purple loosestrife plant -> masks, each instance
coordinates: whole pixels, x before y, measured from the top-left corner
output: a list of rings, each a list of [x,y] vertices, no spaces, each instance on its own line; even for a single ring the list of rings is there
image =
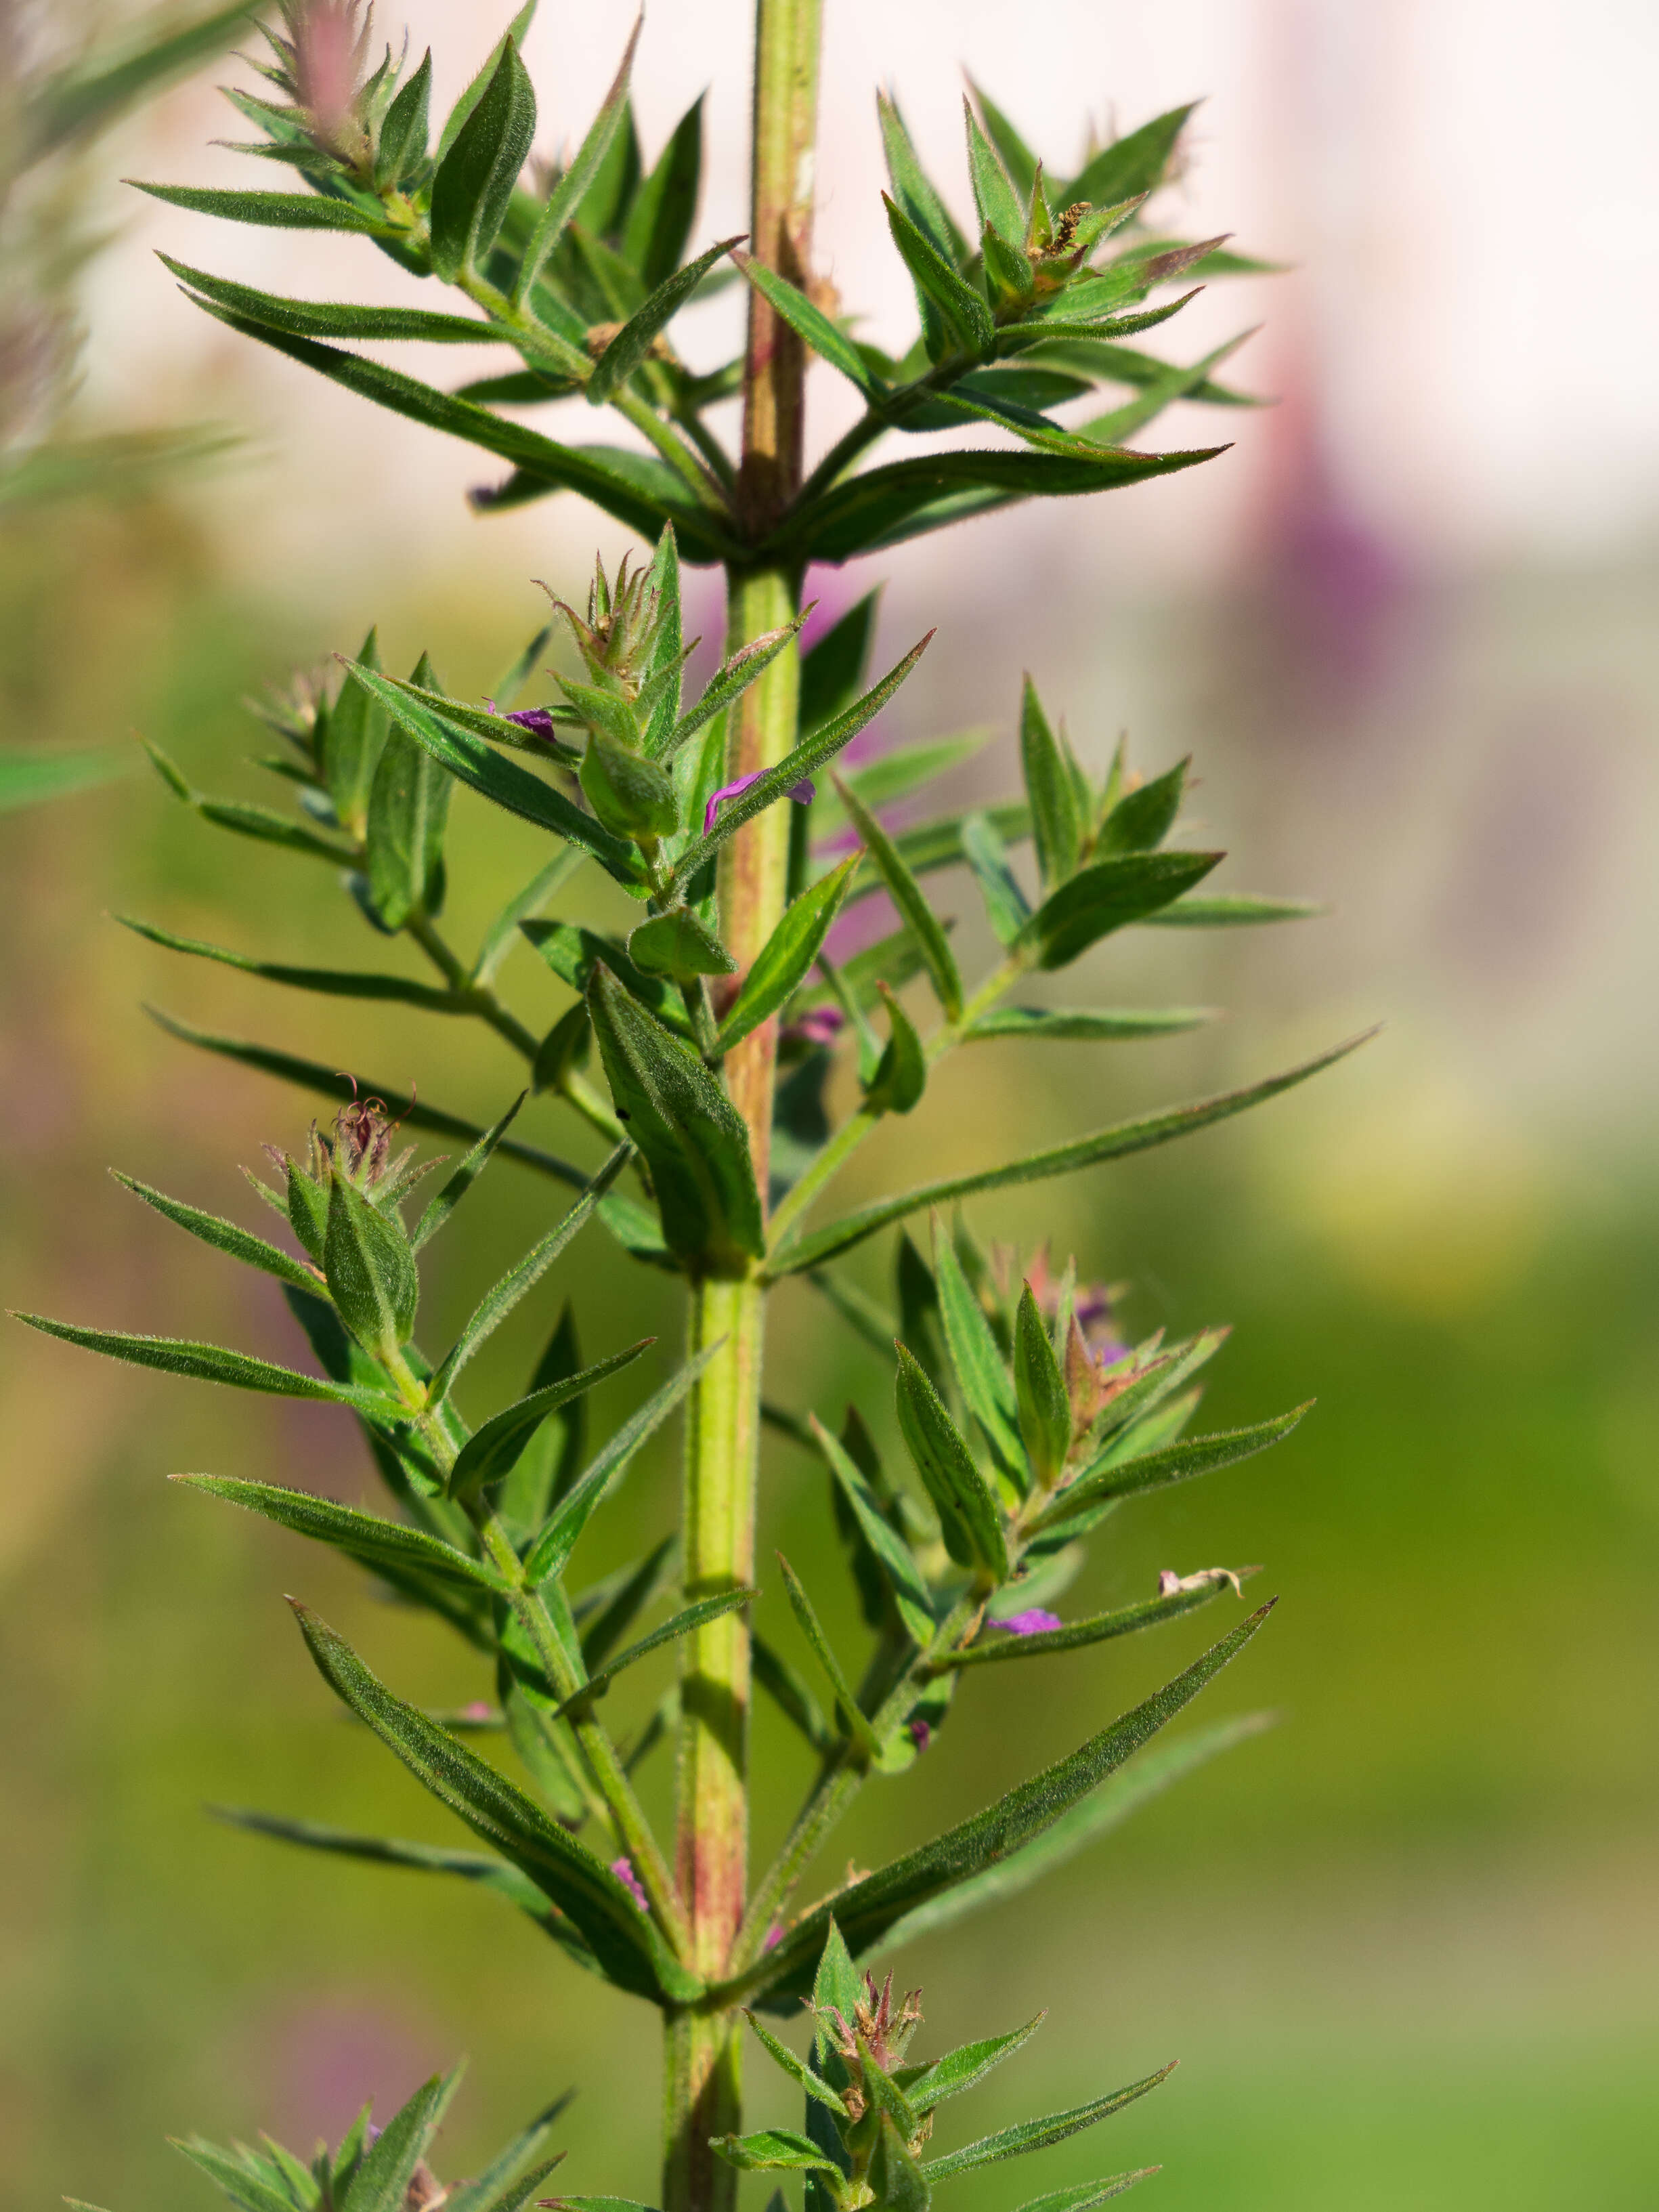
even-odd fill
[[[647,161],[629,104],[632,40],[600,112],[563,163],[531,163],[538,112],[514,21],[434,137],[431,59],[397,64],[349,0],[290,1],[258,94],[230,93],[267,167],[247,191],[146,185],[171,204],[233,222],[356,234],[428,287],[396,307],[276,297],[223,273],[169,262],[189,300],[246,337],[506,465],[474,504],[487,513],[574,489],[640,535],[641,552],[554,613],[580,665],[538,703],[516,704],[550,646],[544,628],[483,703],[451,696],[425,658],[405,679],[382,667],[374,637],[273,715],[295,812],[208,798],[159,757],[166,781],[207,822],[336,869],[371,929],[411,942],[427,974],[307,968],[133,925],[158,945],[287,987],[484,1023],[518,1063],[489,1128],[290,1052],[167,1025],[187,1042],[341,1102],[334,1124],[255,1187],[281,1224],[270,1239],[135,1183],[136,1194],[222,1255],[277,1277],[313,1356],[302,1370],[222,1347],[35,1320],[90,1350],[234,1387],[332,1401],[356,1420],[388,1494],[375,1513],[228,1475],[180,1480],[347,1554],[457,1638],[465,1703],[436,1716],[407,1701],[304,1604],[298,1626],[331,1690],[473,1833],[468,1849],[431,1849],[258,1810],[232,1817],[296,1845],[463,1877],[516,1905],[561,1954],[555,1973],[598,1975],[658,2010],[666,2039],[662,2201],[668,2212],[725,2212],[744,2171],[799,2178],[811,2212],[921,2211],[954,2174],[1057,2142],[1153,2087],[1161,2075],[938,2156],[927,2148],[935,2109],[1021,2047],[1036,2023],[916,2063],[921,2006],[865,1977],[864,1963],[1032,1881],[1254,1724],[1235,1721],[1152,1743],[1261,1626],[1264,1606],[1049,1769],[925,1844],[807,1903],[802,1887],[854,1799],[929,1756],[977,1669],[1073,1653],[1237,1596],[1241,1570],[1171,1571],[1142,1601],[1086,1619],[1055,1611],[1094,1534],[1124,1500],[1237,1463],[1287,1434],[1299,1409],[1230,1432],[1193,1432],[1201,1373],[1226,1333],[1121,1342],[1103,1293],[981,1250],[963,1206],[978,1194],[1083,1172],[1216,1123],[1302,1082],[1350,1047],[1255,1082],[837,1212],[831,1184],[866,1136],[997,1042],[1133,1041],[1191,1028],[1199,1011],[1023,1004],[1021,990],[1129,927],[1218,927],[1291,918],[1303,905],[1209,889],[1222,854],[1175,842],[1188,770],[1091,769],[1027,679],[1015,695],[1021,795],[893,828],[889,812],[973,750],[956,738],[848,756],[928,642],[871,680],[872,593],[802,649],[802,576],[1023,500],[1117,489],[1212,458],[1125,444],[1178,398],[1236,410],[1217,352],[1177,365],[1139,349],[1206,278],[1261,264],[1160,233],[1156,213],[1188,110],[1100,146],[1079,173],[1048,168],[986,94],[965,106],[966,179],[930,179],[892,100],[881,99],[888,231],[915,286],[919,332],[898,356],[857,339],[811,264],[818,0],[758,0],[750,233],[704,245],[697,228],[701,104]],[[588,1434],[585,1395],[647,1346],[587,1347],[568,1303],[520,1397],[479,1404],[468,1364],[581,1236],[684,1281],[684,1361],[603,1439]],[[245,2212],[387,2212],[440,2201],[428,2155],[453,2081],[431,2081],[376,2136],[364,2121],[308,2167],[283,2151],[183,2148]],[[904,1464],[885,1462],[856,1410],[837,1429],[762,1396],[767,1310],[774,1295],[820,1298],[872,1348],[895,1403]],[[817,1466],[870,1639],[856,1664],[825,1633],[812,1577],[754,1556],[758,1438],[769,1420]],[[557,1194],[548,1224],[445,1347],[419,1320],[426,1249],[485,1168]],[[465,954],[441,931],[451,803],[514,813],[546,835],[546,863]],[[680,1526],[617,1576],[592,1577],[582,1540],[647,1437],[673,1419],[684,1435]],[[749,1863],[749,1711],[754,1691],[774,1700],[811,1753],[812,1779],[777,1856]],[[544,2191],[553,2107],[480,2178],[448,2186],[448,2212],[512,2212]],[[683,562],[726,569],[726,655],[696,697],[686,695]],[[499,346],[501,372],[449,392],[358,350],[392,339]],[[750,2033],[805,2094],[803,2131],[743,2132],[740,2057]],[[724,281],[747,295],[744,350],[702,368],[680,351],[677,312]],[[999,951],[988,974],[967,977],[928,888],[946,870],[977,887]],[[672,1658],[678,1678],[633,1741],[612,1735],[602,1698],[620,1673]],[[855,425],[808,465],[803,392],[809,364],[859,395]],[[514,951],[541,960],[570,995],[545,1035],[514,1012],[499,980]],[[556,893],[602,874],[634,904],[628,932],[545,917]],[[678,1747],[676,1832],[654,1833],[635,1778],[668,1741]],[[842,1273],[846,1254],[898,1230],[893,1311]],[[885,893],[896,926],[841,960],[827,949],[837,917]],[[1123,2174],[1036,2201],[1079,2212],[1139,2179]],[[729,453],[707,419],[726,398],[742,398],[741,445]],[[585,408],[620,416],[632,444],[584,441]],[[520,1131],[532,1115],[565,1121],[572,1158]],[[462,1145],[436,1173],[407,1147],[426,1134]],[[812,2018],[805,2056],[765,2023],[799,2019]]]

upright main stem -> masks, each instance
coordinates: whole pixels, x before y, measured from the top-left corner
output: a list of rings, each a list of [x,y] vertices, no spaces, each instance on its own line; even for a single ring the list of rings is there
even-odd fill
[[[744,1916],[747,1881],[750,1642],[746,1619],[734,1612],[684,1642],[675,1868],[696,1968],[711,1982],[723,1977]],[[720,1346],[697,1383],[688,1410],[682,1524],[687,1597],[703,1597],[752,1582],[765,1295],[755,1279],[706,1280],[692,1291],[690,1352]],[[750,252],[805,286],[810,261],[821,0],[757,0]],[[665,2063],[664,2212],[727,2212],[735,2201],[737,2172],[708,2149],[709,2139],[741,2126],[739,2050],[730,2013],[694,2008],[669,2018]],[[750,292],[738,501],[745,536],[757,541],[799,491],[802,471],[804,349],[756,292]],[[719,888],[721,939],[745,973],[781,918],[787,897],[788,833],[786,807],[767,810],[723,848]],[[798,725],[799,656],[792,646],[743,696],[729,734],[727,775],[734,779],[776,764],[795,744]],[[776,1050],[775,1024],[768,1022],[732,1050],[724,1064],[728,1091],[744,1121],[763,1202],[767,1190]],[[787,623],[794,614],[799,578],[774,568],[733,568],[729,574],[727,651]]]

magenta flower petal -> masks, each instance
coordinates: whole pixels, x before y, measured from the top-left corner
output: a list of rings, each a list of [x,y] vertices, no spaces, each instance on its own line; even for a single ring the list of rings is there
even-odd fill
[[[827,1047],[834,1044],[845,1024],[845,1018],[838,1007],[822,1006],[809,1010],[787,1027],[784,1035],[815,1047]]]
[[[915,1717],[908,1724],[908,1732],[918,1753],[926,1753],[930,1747],[932,1738],[931,1726],[925,1718]]]
[[[1018,1636],[1026,1636],[1055,1630],[1063,1626],[1060,1617],[1051,1612],[1040,1608],[1031,1608],[1021,1613],[998,1620],[993,1625],[1009,1633]]]
[[[738,795],[756,783],[766,771],[755,771],[719,787],[711,796],[706,806],[703,824],[703,834],[706,837],[711,831],[720,805],[726,799]],[[790,788],[787,796],[799,803],[810,804],[816,795],[816,787],[811,780],[803,780]]]
[[[624,1856],[610,1863],[610,1870],[629,1891],[641,1912],[649,1912],[648,1897],[629,1858]]]
[[[545,708],[507,712],[499,708],[493,699],[487,699],[485,703],[489,711],[500,718],[521,726],[532,734],[549,742],[554,742],[556,726],[550,710]]]

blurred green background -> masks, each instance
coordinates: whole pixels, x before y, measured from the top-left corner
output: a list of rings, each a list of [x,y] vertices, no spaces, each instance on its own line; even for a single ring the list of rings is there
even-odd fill
[[[1389,1027],[1358,1060],[1249,1121],[1076,1182],[984,1205],[981,1232],[1075,1252],[1085,1272],[1127,1284],[1138,1328],[1239,1325],[1212,1387],[1217,1425],[1321,1401],[1273,1454],[1115,1522],[1079,1609],[1144,1594],[1160,1569],[1259,1559],[1284,1605],[1206,1716],[1269,1708],[1279,1720],[999,1917],[917,1946],[898,1962],[951,2043],[1050,2013],[1042,2033],[1052,2104],[1075,2100],[1176,2057],[1182,2069],[1158,2097],[1018,2173],[957,2185],[963,2212],[1162,2160],[1168,2208],[1636,2211],[1656,2202],[1654,2065],[1659,2060],[1659,1184],[1653,1153],[1653,520],[1563,536],[1436,535],[1367,490],[1365,418],[1328,398],[1347,357],[1307,337],[1322,296],[1317,238],[1251,239],[1310,266],[1263,302],[1293,337],[1256,372],[1290,395],[1242,428],[1234,509],[1176,486],[994,521],[889,564],[881,646],[942,622],[933,656],[884,726],[894,738],[992,720],[1002,729],[981,784],[1014,775],[1007,726],[1028,659],[1098,763],[1124,722],[1152,769],[1196,753],[1202,830],[1236,854],[1221,886],[1312,893],[1328,921],[1248,936],[1142,932],[1103,950],[1067,993],[1151,1004],[1160,995],[1229,1010],[1215,1029],[1161,1044],[991,1048],[847,1179],[847,1200],[1264,1071],[1375,1018]],[[451,1840],[444,1819],[386,1755],[340,1719],[297,1642],[281,1591],[303,1592],[408,1695],[457,1703],[483,1689],[469,1662],[315,1548],[170,1490],[173,1468],[295,1481],[367,1498],[371,1480],[346,1416],[149,1379],[15,1331],[0,1348],[0,1664],[9,1815],[0,1833],[0,2136],[10,2198],[50,2203],[62,2190],[129,2212],[211,2200],[161,2142],[165,2133],[332,2133],[465,2050],[474,2069],[443,2142],[460,2173],[565,2086],[580,2090],[562,2180],[649,2199],[658,2064],[643,2013],[568,1969],[531,1929],[459,1886],[317,1862],[201,1817],[209,1801]],[[489,1038],[301,1000],[150,947],[112,912],[295,960],[383,957],[325,869],[216,835],[138,773],[100,792],[0,819],[0,1279],[7,1303],[127,1327],[297,1352],[275,1289],[216,1262],[140,1207],[102,1170],[254,1219],[239,1166],[301,1137],[311,1104],[167,1040],[139,1010],[260,1036],[485,1118],[501,1109],[515,1070]],[[100,295],[117,353],[135,341],[117,311],[141,299],[140,339],[172,362],[143,409],[211,407],[258,441],[205,487],[59,510],[0,531],[0,697],[5,742],[65,745],[143,728],[201,784],[258,794],[258,732],[239,702],[380,621],[392,665],[428,647],[449,684],[485,690],[538,620],[532,572],[568,591],[620,539],[562,502],[509,523],[473,523],[399,471],[426,450],[360,414],[332,419],[296,373],[242,365],[185,327],[130,234]],[[1207,1640],[1208,1624],[980,1680],[934,1749],[907,1780],[871,1790],[814,1886],[900,1849],[1068,1748]],[[672,1357],[672,1289],[590,1235],[479,1365],[474,1401],[513,1386],[560,1300],[580,1289],[585,1341],[658,1331]],[[560,1202],[552,1187],[498,1167],[434,1255],[434,1335],[520,1249]],[[796,1407],[857,1401],[885,1431],[882,1367],[802,1287],[776,1300],[774,1395]],[[535,836],[461,796],[455,806],[453,932],[463,941],[538,856]],[[822,1478],[788,1443],[770,1438],[762,1557],[780,1542],[824,1593],[842,1587]],[[665,1454],[595,1524],[597,1572],[669,1525],[674,1472]],[[221,126],[183,94],[110,162],[205,174],[197,148]],[[758,1841],[778,1834],[805,1777],[803,1759],[763,1713]],[[940,2142],[1027,2109],[1036,2055],[1012,2064]],[[1252,54],[1222,41],[1218,122],[1225,143],[1259,123],[1242,91]],[[526,953],[506,972],[527,1019],[559,1002]],[[833,47],[849,107],[882,58]],[[964,10],[963,45],[993,76],[990,11]],[[532,1109],[536,1136],[580,1151],[556,1109]],[[597,76],[623,10],[580,41]],[[757,2076],[757,2115],[787,2118],[787,2102]],[[443,485],[468,481],[465,457],[431,457]],[[825,1604],[849,1645],[858,1633],[839,1595]]]

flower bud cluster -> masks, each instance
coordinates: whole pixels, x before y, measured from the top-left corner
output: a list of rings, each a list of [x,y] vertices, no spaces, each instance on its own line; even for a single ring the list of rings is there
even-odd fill
[[[398,88],[399,70],[387,46],[378,65],[369,68],[375,41],[373,0],[280,0],[280,26],[264,28],[274,59],[257,65],[289,103],[280,115],[301,127],[326,167],[363,185],[374,184],[381,126]]]

